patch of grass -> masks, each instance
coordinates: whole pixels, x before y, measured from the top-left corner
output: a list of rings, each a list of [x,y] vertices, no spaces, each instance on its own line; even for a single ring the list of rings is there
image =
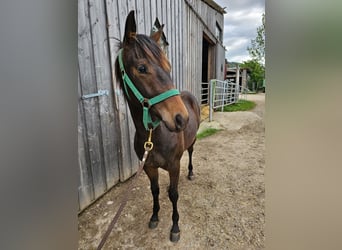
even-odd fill
[[[247,111],[252,109],[257,105],[254,102],[246,100],[239,100],[237,103],[225,106],[224,107],[224,112],[228,112],[243,111]]]
[[[206,129],[203,131],[197,134],[196,138],[199,139],[201,139],[214,134],[219,131],[221,130],[213,128],[209,128],[207,129]]]

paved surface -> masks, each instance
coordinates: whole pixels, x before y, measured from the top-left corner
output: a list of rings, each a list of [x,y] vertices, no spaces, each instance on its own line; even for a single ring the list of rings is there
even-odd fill
[[[221,129],[234,130],[238,130],[247,125],[256,122],[265,122],[263,121],[265,114],[265,93],[261,93],[257,94],[252,94],[246,95],[246,99],[254,102],[258,105],[251,111],[227,112],[213,112],[213,119],[210,123],[208,118],[204,119],[201,123],[198,133],[209,128]]]

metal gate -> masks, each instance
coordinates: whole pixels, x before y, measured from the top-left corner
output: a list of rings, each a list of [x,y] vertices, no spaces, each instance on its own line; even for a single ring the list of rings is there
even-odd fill
[[[241,86],[237,83],[232,82],[225,80],[227,81],[216,80],[218,79],[211,79],[209,85],[209,90],[210,88],[209,95],[209,121],[212,121],[212,115],[213,111],[221,109],[222,112],[225,105],[226,106],[238,102],[240,98],[245,99],[246,99],[244,95],[250,91],[248,89]]]

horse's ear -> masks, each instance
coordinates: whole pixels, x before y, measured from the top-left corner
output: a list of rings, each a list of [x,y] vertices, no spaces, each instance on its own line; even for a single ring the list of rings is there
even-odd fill
[[[164,24],[162,24],[160,28],[159,27],[158,31],[152,34],[151,37],[154,41],[158,43],[163,33]]]
[[[124,44],[126,44],[135,39],[136,33],[136,24],[134,15],[134,11],[132,9],[128,15],[126,20],[125,29],[124,39],[123,40]]]

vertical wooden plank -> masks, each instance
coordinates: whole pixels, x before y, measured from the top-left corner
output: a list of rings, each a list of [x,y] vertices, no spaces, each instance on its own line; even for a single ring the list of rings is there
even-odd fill
[[[201,63],[197,61],[198,57],[198,56],[202,56],[201,51],[198,51],[198,43],[197,24],[197,19],[193,12],[191,13],[192,21],[192,29],[194,42],[193,47],[194,48],[192,52],[192,68],[191,72],[192,76],[191,76],[194,82],[195,95],[196,93],[197,95],[197,88],[198,84],[200,84],[197,80],[196,69],[196,65],[194,63],[195,60],[197,64],[199,64]],[[201,71],[199,71],[197,72],[200,76],[201,75]],[[198,53],[200,54],[197,54]]]
[[[101,155],[101,144],[99,130],[100,132],[100,122],[99,117],[98,100],[95,98],[91,98],[83,101],[85,118],[87,130],[87,140],[89,151],[89,156],[92,174],[94,189],[94,194],[95,198],[100,196],[106,190],[106,180],[104,175],[102,158]],[[80,74],[80,80],[82,87],[82,94],[97,93],[94,64],[94,58],[92,46],[92,39],[90,30],[88,4],[87,0],[79,0],[79,28],[78,55]]]
[[[127,179],[133,175],[132,169],[131,154],[130,142],[130,138],[129,109],[124,98],[123,93],[119,97],[120,116],[121,132],[121,148],[122,162],[120,176],[120,180],[123,181]],[[124,35],[125,24],[126,18],[128,14],[127,5],[124,1],[118,1],[118,11],[120,31],[120,36],[122,40]],[[135,17],[138,15],[135,13]]]
[[[80,99],[78,102],[78,154],[79,176],[78,198],[79,202],[79,210],[85,208],[95,198],[94,195],[93,185],[90,166],[89,165],[89,158],[88,147],[86,142],[87,140],[86,135],[86,130],[84,116],[83,104]],[[80,77],[78,77],[78,92],[80,97],[82,95],[81,88]]]
[[[202,23],[198,18],[197,20],[198,38],[198,50],[201,51],[197,54],[200,55],[204,52],[202,52],[202,47],[203,35],[204,27]],[[199,84],[197,86],[197,90],[196,95],[199,100],[200,100],[200,98],[202,86],[203,85]],[[197,71],[201,71],[202,60],[203,60],[202,56],[199,56],[198,59],[199,63],[197,66]],[[199,75],[197,76],[198,82],[202,82],[200,81],[200,77]]]
[[[150,27],[148,35],[150,35],[152,30],[152,28],[156,19],[157,16],[158,18],[158,12],[157,7],[156,0],[149,0],[151,1],[150,5],[151,9],[151,27]]]
[[[200,69],[201,69],[201,64],[202,52],[200,44],[200,41],[202,41],[202,39],[198,39],[199,35],[198,23],[198,19],[196,15],[194,13],[192,14],[194,22],[194,28],[193,26],[194,32],[194,37],[195,41],[193,55],[194,60],[192,74],[193,74],[193,78],[196,84],[195,88],[197,89],[200,84],[201,86],[201,82],[199,81],[198,80],[198,75],[201,75],[201,70],[197,70]],[[197,91],[195,93],[197,96]]]
[[[181,73],[182,89],[186,90],[186,84],[185,73],[186,69],[185,64],[186,64],[185,55],[186,53],[184,49],[184,44],[186,44],[186,38],[185,34],[186,30],[186,20],[184,15],[185,11],[185,4],[183,0],[180,0],[179,2],[179,6],[181,15],[179,23],[179,28],[181,32],[180,43],[181,50],[180,53],[180,59],[182,62]]]
[[[204,22],[208,23],[207,8],[206,8],[207,6],[204,2],[200,1],[199,4],[198,12],[200,16],[204,21]]]
[[[136,10],[136,5],[135,0],[127,0],[127,7],[128,13],[132,10]]]
[[[132,176],[137,171],[138,167],[138,159],[135,152],[134,147],[134,142],[135,128],[131,115],[131,114],[126,101],[126,117],[125,115],[126,121],[127,137],[122,139],[123,144],[127,151],[127,155],[124,151],[124,154],[126,158],[127,163],[122,167],[126,168],[130,168],[130,173],[124,176],[123,175],[123,180],[125,180]],[[127,1],[127,10],[128,14],[131,10],[135,10],[135,12],[136,24],[138,19],[137,6],[136,7],[137,2],[132,0]],[[137,32],[141,34],[142,30],[137,24]],[[121,19],[124,23],[127,17],[123,17]],[[128,160],[129,160],[129,164],[128,165]],[[123,32],[122,35],[123,37]]]
[[[200,22],[197,16],[195,15],[194,14],[194,18],[196,18],[196,37],[197,35],[196,42],[197,40],[196,49],[197,50],[196,57],[196,62],[199,62],[195,65],[194,72],[200,72],[202,71],[201,65],[202,67],[202,53],[203,55],[202,46],[203,32],[201,29]],[[197,82],[196,86],[196,90],[195,94],[197,98],[200,94],[201,88],[201,81],[199,81],[199,76],[202,74],[197,74],[195,73],[196,82]],[[198,9],[200,8],[198,5]]]
[[[185,6],[182,6],[183,0],[179,0],[178,3],[178,7],[179,17],[177,27],[178,31],[177,33],[179,34],[178,37],[179,48],[178,51],[179,69],[180,70],[179,74],[180,78],[179,77],[180,85],[180,89],[182,90],[186,89],[184,87],[184,65],[185,67],[184,58],[183,42],[184,40],[184,30],[183,15],[184,11],[183,7]]]
[[[182,63],[179,59],[179,55],[178,53],[180,48],[179,39],[180,32],[179,31],[178,22],[180,17],[179,13],[178,4],[179,0],[174,0],[173,3],[174,14],[173,17],[173,28],[174,26],[173,33],[175,46],[174,47],[174,52],[175,80],[177,87],[180,88],[180,64]]]
[[[169,29],[167,19],[168,14],[167,16],[168,10],[167,1],[165,0],[163,0],[161,1],[162,5],[161,3],[162,14],[161,19],[161,23],[165,24],[164,31],[166,35],[168,42],[169,40],[169,35],[167,31]],[[168,58],[170,58],[170,56],[168,53]]]
[[[196,20],[194,19],[194,15],[191,11],[191,38],[192,36],[191,43],[191,71],[190,69],[191,75],[191,79],[195,82],[193,83],[196,87],[198,83],[199,84],[196,80],[197,80],[195,74],[195,63],[196,58],[197,42],[196,37],[197,39],[196,32]],[[200,63],[198,62],[196,62],[196,63]],[[198,72],[199,74],[201,73],[199,72]]]
[[[171,28],[170,43],[172,44],[171,51],[172,64],[173,68],[172,72],[172,79],[175,81],[173,82],[178,82],[177,75],[177,64],[175,55],[176,45],[177,47],[175,36],[176,36],[175,23],[175,14],[176,16],[175,9],[175,2],[176,1],[172,0],[170,2],[170,14],[171,12],[170,18]]]
[[[172,36],[172,29],[171,14],[172,16],[171,9],[171,1],[169,0],[165,0],[165,15],[166,13],[165,20],[165,34],[167,34],[167,38],[169,42],[168,54],[168,58],[170,62],[172,67],[171,70],[171,76],[173,79],[173,70],[174,72],[173,66],[172,47],[173,49]]]
[[[135,129],[132,118],[128,109],[128,106],[126,106],[128,121],[128,125],[127,123],[128,128],[129,146],[130,156],[130,160],[129,164],[128,162],[123,166],[126,168],[130,168],[131,170],[131,175],[135,173],[138,169],[138,165],[139,165],[138,161],[138,157],[136,155],[134,148],[134,141]],[[127,3],[127,11],[130,12],[131,10],[135,10],[135,13],[136,23],[138,23],[138,17],[137,10],[138,10],[137,6],[137,2],[135,0],[128,0]],[[142,30],[140,28],[138,24],[137,25],[137,30],[140,34]],[[125,20],[126,17],[122,18]],[[140,1],[139,1],[138,2],[142,2]]]
[[[151,23],[152,23],[151,18],[151,0],[144,0],[144,5],[143,9],[144,13],[144,30],[140,30],[140,34],[141,33],[148,35],[150,34],[152,26]]]
[[[130,177],[135,173],[137,168],[136,166],[138,161],[133,147],[133,143],[135,131],[135,128],[131,118],[130,112],[127,104],[124,98],[123,92],[117,79],[113,75],[116,99],[118,104],[117,107],[121,134],[120,135],[120,145],[119,154],[121,155],[120,170],[120,181],[124,181]],[[123,41],[125,23],[128,12],[127,8],[134,7],[133,3],[137,4],[142,2],[140,1],[136,3],[132,1],[127,2],[117,1],[111,2],[107,1],[107,9],[111,8],[113,10],[108,13],[108,19],[110,23],[108,30],[109,37],[116,37]],[[117,57],[118,47],[111,44],[110,51],[113,74],[115,67],[115,61]],[[137,10],[135,14],[138,28],[137,29],[140,33],[140,28],[138,25],[140,23],[139,19],[141,15],[136,6]]]
[[[188,44],[187,49],[188,47],[187,56],[188,60],[187,71],[187,75],[188,79],[187,84],[188,84],[192,85],[189,87],[189,89],[193,89],[191,86],[195,86],[193,85],[197,83],[194,82],[194,79],[191,78],[191,64],[192,60],[191,56],[192,56],[191,35],[191,11],[188,5],[187,8],[187,14],[188,20],[187,18],[188,26],[188,37],[187,35],[188,40]]]
[[[128,144],[126,147],[128,149],[129,155],[130,164],[125,165],[125,169],[126,168],[130,167],[130,175],[124,176],[124,180],[132,176],[138,169],[138,164],[139,162],[134,149],[134,141],[135,131],[136,131],[130,111],[126,102],[127,125],[127,129],[128,137],[126,137],[126,140]],[[137,21],[137,12],[136,1],[130,0],[126,3],[128,3],[128,12],[131,10],[135,10],[135,17]],[[142,29],[139,29],[139,27],[137,27],[137,32],[140,33],[142,32]],[[122,19],[125,21],[126,16]]]
[[[162,9],[163,1],[158,0],[154,0],[156,1],[156,16],[159,20],[162,25],[163,23],[163,19],[164,21],[163,16]]]
[[[129,12],[127,9],[127,2],[125,1],[120,0],[118,1],[117,2],[117,11],[119,23],[119,27],[118,27],[121,33],[120,37],[123,38],[124,31],[125,27],[125,24],[126,18]]]
[[[119,170],[117,144],[114,142],[118,141],[118,134],[114,132],[117,125],[114,119],[113,93],[111,69],[110,64],[110,54],[108,46],[107,26],[105,2],[103,1],[89,0],[89,6],[92,36],[94,56],[95,71],[97,90],[108,90],[110,94],[107,96],[98,97],[99,107],[100,115],[99,113],[100,121],[101,139],[102,145],[101,152],[103,156],[103,165],[105,173],[107,188],[112,186],[119,181]]]
[[[140,33],[144,33],[145,31],[145,26],[144,5],[144,0],[137,0],[136,3],[136,17],[137,31]]]
[[[188,53],[188,46],[187,48],[188,40],[188,30],[187,13],[188,9],[187,6],[184,1],[181,1],[182,17],[181,27],[182,33],[182,39],[181,37],[182,43],[182,51],[181,56],[182,54],[182,60],[184,64],[183,71],[183,87],[184,91],[186,89],[190,91],[192,91],[191,90],[187,88],[188,81],[187,77],[188,59],[187,55]]]
[[[189,7],[187,7],[188,9],[188,28],[189,26],[188,35],[188,62],[189,60],[188,67],[188,73],[187,71],[188,77],[188,84],[190,84],[193,86],[197,83],[193,81],[196,79],[193,79],[191,75],[192,73],[192,60],[193,62],[192,54],[193,46],[191,46],[191,40],[193,39],[192,28],[191,21],[192,23],[191,15],[191,11]]]
[[[111,66],[113,82],[114,92],[116,101],[117,117],[119,125],[118,127],[119,139],[118,137],[119,144],[118,148],[119,160],[119,175],[120,181],[124,181],[132,175],[131,167],[130,150],[129,146],[126,142],[129,137],[129,129],[127,119],[127,113],[128,109],[124,99],[123,93],[118,81],[114,76],[115,68],[115,61],[117,56],[118,48],[117,44],[114,41],[110,43],[110,52]],[[124,32],[126,16],[127,16],[127,3],[122,1],[115,1],[107,0],[106,3],[107,10],[108,34],[109,37],[114,37],[122,41]]]
[[[106,10],[107,24],[108,28],[107,30],[109,41],[109,55],[111,63],[111,67],[112,81],[114,93],[114,103],[115,109],[118,113],[119,109],[119,100],[118,102],[120,88],[115,78],[115,71],[114,64],[118,49],[119,49],[119,44],[122,40],[121,34],[120,31],[120,23],[118,11],[118,1],[108,0],[106,0]],[[118,128],[118,133],[120,132],[120,128]],[[119,113],[116,115],[119,116]],[[119,117],[116,118],[119,119]]]
[[[220,80],[224,80],[224,52],[225,54],[224,47],[219,43],[217,43],[216,46],[216,63],[217,67],[216,72],[216,78]]]
[[[186,51],[187,57],[187,73],[186,71],[187,77],[187,83],[188,89],[193,89],[189,87],[189,84],[191,84],[191,75],[190,77],[191,71],[191,57],[190,59],[191,52],[191,48],[190,43],[191,37],[190,20],[190,9],[186,4],[187,8],[187,53]]]

